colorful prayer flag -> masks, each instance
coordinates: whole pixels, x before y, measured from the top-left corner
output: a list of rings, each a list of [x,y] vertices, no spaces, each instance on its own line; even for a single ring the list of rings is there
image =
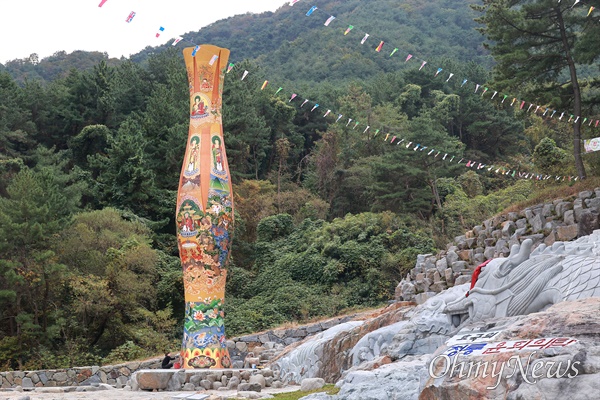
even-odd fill
[[[310,16],[317,8],[317,6],[313,6],[306,14],[306,16]]]
[[[300,107],[302,108],[308,101],[308,99],[305,99],[301,105]]]
[[[163,31],[164,33],[164,27],[161,26],[159,29],[159,32],[156,33],[156,38],[158,38]]]
[[[477,93],[478,90],[480,86],[479,84],[476,84],[475,92],[473,93]]]
[[[284,88],[280,87],[279,87],[277,91],[276,90],[275,95],[276,95]]]
[[[291,6],[292,6],[300,0],[291,0],[289,4]]]
[[[293,93],[291,96],[290,100],[288,101],[290,102],[296,98],[297,96],[297,94]]]
[[[180,37],[175,38],[173,41],[172,46],[174,46],[178,44],[183,38],[179,36]]]
[[[331,110],[328,109],[326,113],[325,113],[323,117],[324,117],[324,118],[328,116],[331,111]]]
[[[447,82],[452,78],[454,74],[452,73],[450,73],[450,74],[446,81]]]
[[[591,6],[588,12],[587,16],[589,17],[589,16],[595,8],[594,6]]]
[[[331,16],[326,20],[327,21],[323,24],[326,26],[330,26],[328,25],[337,17]]]
[[[208,64],[212,66],[216,61],[218,59],[218,55],[213,55],[209,61],[209,63]]]
[[[366,35],[365,33],[365,35],[361,41],[361,45],[362,43],[363,45],[369,36],[368,32]]]
[[[265,80],[261,87],[261,90],[264,90],[268,84],[268,80]]]
[[[100,5],[99,3],[98,7],[102,7],[107,0],[101,0]]]
[[[244,80],[246,76],[247,76],[249,72],[246,70],[245,70],[241,79],[242,80]]]
[[[344,115],[340,114],[339,114],[335,122],[337,123],[342,117]]]
[[[423,61],[419,69],[420,70],[428,63],[425,61]]]
[[[442,68],[438,68],[437,72],[435,73],[434,77],[437,77],[439,73],[443,70]]]
[[[398,48],[396,48],[390,53],[390,57],[394,55],[398,50]]]
[[[228,67],[227,68],[226,74],[227,73],[229,73],[232,69],[234,67],[234,63],[230,63]]]
[[[363,134],[367,132],[370,127],[371,126],[367,126],[363,132]]]
[[[312,107],[311,112],[312,112],[317,108],[319,107],[319,104],[316,104]]]
[[[194,57],[199,49],[200,49],[200,46],[198,45],[196,45],[193,50],[191,54],[192,57]],[[247,71],[246,72],[247,74]]]
[[[351,25],[349,25],[349,26],[346,30],[344,34],[345,35],[347,35],[354,27]]]
[[[466,79],[464,79],[461,85],[462,88],[465,84],[466,84],[468,80]]]
[[[381,51],[383,44],[384,46],[384,41],[381,41],[379,45],[377,46],[376,51],[379,52]]]
[[[413,54],[408,54],[405,60],[405,62],[409,61],[413,56],[411,55]]]
[[[126,20],[126,22],[130,23],[135,16],[136,14],[133,10],[128,16]]]

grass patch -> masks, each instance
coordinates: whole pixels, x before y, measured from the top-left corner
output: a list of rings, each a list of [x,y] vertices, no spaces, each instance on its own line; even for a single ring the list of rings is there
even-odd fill
[[[571,185],[548,185],[537,190],[525,201],[516,203],[498,214],[504,214],[510,212],[518,212],[528,207],[553,201],[559,198],[561,198],[565,200],[574,199],[579,192],[587,190],[593,191],[596,188],[600,187],[600,177],[590,177],[585,180]]]
[[[300,391],[284,393],[281,393],[273,395],[275,399],[280,400],[297,400],[312,393],[325,392],[330,395],[333,395],[338,393],[340,389],[332,385],[325,385],[323,388],[311,391]]]

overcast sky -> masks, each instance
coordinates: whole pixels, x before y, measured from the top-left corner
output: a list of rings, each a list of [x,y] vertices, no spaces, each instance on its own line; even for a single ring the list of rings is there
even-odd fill
[[[79,50],[107,52],[110,57],[128,56],[137,52],[149,45],[153,46],[165,43],[177,36],[190,31],[195,31],[216,21],[231,16],[249,12],[258,13],[266,11],[274,11],[283,5],[288,7],[289,0],[216,0],[211,1],[193,0],[106,0],[102,7],[97,7],[102,0],[0,0],[0,63],[19,58],[26,58],[33,53],[37,53],[40,59],[61,50],[68,52]],[[130,23],[125,22],[131,11],[137,13]],[[162,25],[165,29],[157,39],[156,34]]]

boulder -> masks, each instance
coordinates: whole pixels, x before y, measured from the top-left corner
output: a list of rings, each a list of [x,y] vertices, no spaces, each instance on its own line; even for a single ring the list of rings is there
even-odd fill
[[[260,388],[265,388],[266,386],[266,384],[264,376],[260,374],[254,374],[256,375],[252,375],[249,380],[248,383],[253,384],[257,383],[258,384],[262,387]]]
[[[574,224],[573,225],[561,226],[557,227],[556,230],[556,237],[558,241],[570,241],[576,238],[578,233],[578,225]]]
[[[154,370],[143,370],[135,373],[137,383],[139,390],[164,390],[166,389],[170,379],[173,372]]]
[[[301,385],[301,391],[310,391],[320,389],[325,385],[325,383],[324,379],[320,378],[307,378],[302,380]]]
[[[599,219],[600,213],[595,210],[585,209],[581,214],[578,224],[578,228],[577,237],[587,236],[593,233],[593,231],[600,228]]]

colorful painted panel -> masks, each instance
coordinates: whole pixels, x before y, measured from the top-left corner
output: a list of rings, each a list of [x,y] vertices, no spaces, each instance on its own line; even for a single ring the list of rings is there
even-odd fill
[[[229,50],[203,44],[192,57],[193,48],[187,48],[183,51],[188,75],[190,95],[190,119],[188,139],[179,184],[176,217],[178,246],[182,263],[186,306],[182,351],[183,368],[190,369],[231,368],[231,361],[226,347],[223,309],[228,260],[231,246],[230,232],[233,226],[233,203],[231,182],[223,137],[221,113],[224,71],[229,57]]]

